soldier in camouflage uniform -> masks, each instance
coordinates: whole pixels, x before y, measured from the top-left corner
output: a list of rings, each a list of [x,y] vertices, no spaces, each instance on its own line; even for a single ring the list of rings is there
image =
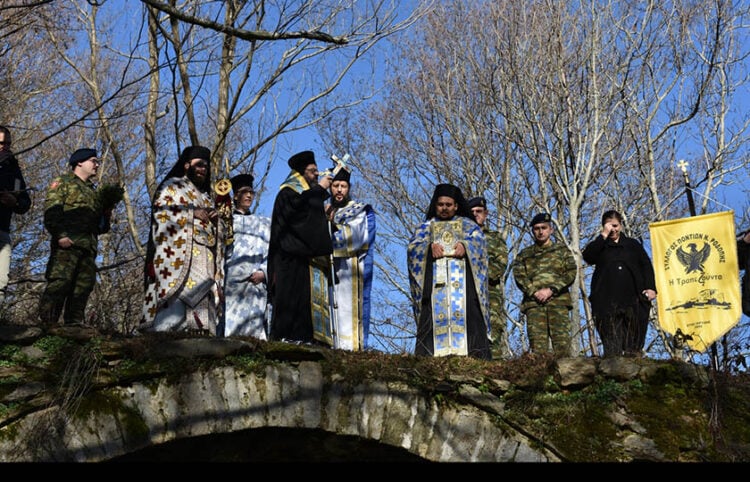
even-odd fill
[[[535,216],[530,225],[536,243],[523,249],[513,262],[513,274],[517,285],[523,294],[521,310],[526,316],[529,344],[532,352],[547,352],[550,340],[556,357],[570,356],[571,340],[570,312],[572,304],[569,288],[574,282],[577,274],[577,266],[572,253],[563,243],[554,243],[550,240],[553,229],[550,214],[542,213]]]
[[[486,221],[489,214],[485,197],[475,197],[469,200],[469,206],[476,221],[481,226],[487,242],[488,262],[488,274],[491,333],[490,347],[493,359],[508,359],[510,355],[507,338],[505,334],[504,297],[504,276],[508,263],[508,250],[505,241],[498,231],[490,230]]]
[[[109,231],[111,213],[104,213],[97,191],[91,180],[96,174],[100,163],[94,149],[79,149],[72,154],[69,161],[72,171],[54,179],[48,190],[45,203],[44,224],[51,237],[51,251],[45,275],[47,284],[39,305],[39,315],[42,323],[47,326],[57,324],[64,307],[64,325],[84,323],[84,313],[88,299],[95,285],[98,235]]]

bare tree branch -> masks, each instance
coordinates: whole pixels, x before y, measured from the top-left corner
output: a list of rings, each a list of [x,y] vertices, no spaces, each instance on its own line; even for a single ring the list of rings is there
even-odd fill
[[[251,41],[258,40],[276,40],[305,39],[341,45],[348,43],[347,38],[334,36],[320,31],[278,32],[258,31],[249,31],[235,28],[229,25],[216,22],[203,18],[188,14],[174,6],[154,0],[140,0],[145,4],[154,9],[161,11],[182,22],[207,28],[239,39]]]

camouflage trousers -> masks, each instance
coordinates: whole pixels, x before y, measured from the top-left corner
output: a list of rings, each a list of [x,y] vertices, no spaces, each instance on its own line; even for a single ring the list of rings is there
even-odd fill
[[[570,323],[570,310],[565,306],[540,306],[529,309],[525,312],[527,327],[527,331],[531,352],[542,353],[550,351],[550,340],[552,350],[557,357],[570,357],[572,339]]]
[[[510,358],[510,352],[507,339],[505,318],[503,310],[503,302],[502,291],[490,288],[489,292],[490,296],[490,316],[491,338],[490,348],[493,360],[501,360]]]
[[[45,275],[47,283],[39,304],[39,315],[41,322],[45,325],[57,324],[64,309],[64,324],[83,323],[88,299],[95,285],[96,279],[96,254],[87,249],[75,248],[64,249],[53,247],[49,259]]]

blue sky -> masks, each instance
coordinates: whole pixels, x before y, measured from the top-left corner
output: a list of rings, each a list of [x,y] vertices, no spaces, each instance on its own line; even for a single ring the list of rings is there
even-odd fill
[[[256,213],[270,216],[274,199],[279,186],[290,171],[285,161],[294,153],[304,150],[314,150],[320,170],[330,167],[332,163],[330,159],[331,154],[341,155],[345,153],[333,152],[324,144],[312,127],[284,135],[279,141],[276,157],[267,182],[267,190],[260,198]],[[707,212],[711,213],[732,210],[734,214],[736,232],[750,227],[747,221],[747,194],[750,190],[746,169],[737,169],[731,185],[721,187],[711,192],[708,197]],[[699,183],[706,168],[695,161],[690,161],[688,169],[691,183],[695,190],[693,196],[699,212],[704,200],[704,184]],[[701,146],[684,146],[680,151],[696,159],[701,157],[703,153]],[[637,237],[642,237],[646,244],[647,251],[651,254],[651,247],[648,239],[649,235],[647,231],[640,233],[628,233]],[[748,87],[744,86],[738,99],[749,99]],[[675,173],[664,173],[667,175],[682,174],[676,162],[673,166]],[[377,211],[376,200],[361,199],[361,201],[373,203]],[[509,290],[514,291],[514,287],[510,286]],[[351,74],[356,77],[356,71]],[[513,297],[516,293],[510,293]],[[742,48],[747,51],[747,47]]]

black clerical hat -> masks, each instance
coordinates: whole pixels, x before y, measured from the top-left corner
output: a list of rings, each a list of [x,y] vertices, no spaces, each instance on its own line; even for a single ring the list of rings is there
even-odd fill
[[[314,164],[316,163],[313,151],[302,151],[292,156],[288,161],[289,167],[301,173],[304,172],[305,168],[310,164]]]

